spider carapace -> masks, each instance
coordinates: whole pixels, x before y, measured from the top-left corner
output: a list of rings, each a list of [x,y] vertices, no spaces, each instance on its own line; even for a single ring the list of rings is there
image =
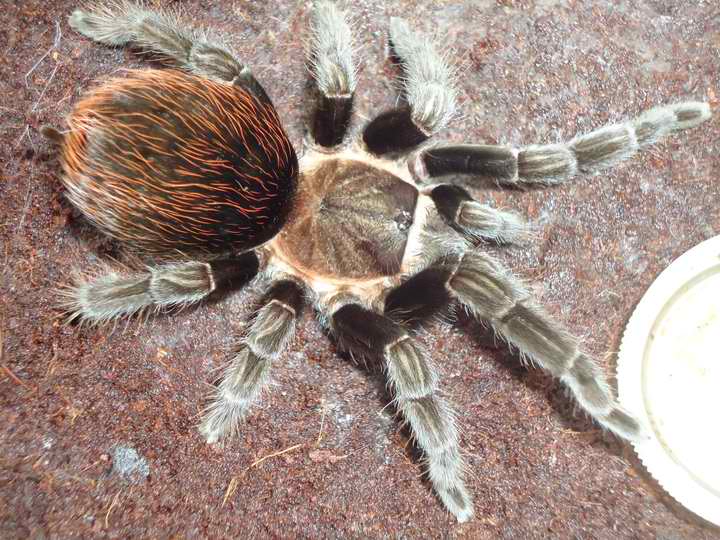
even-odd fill
[[[99,86],[77,105],[64,132],[45,127],[44,133],[60,143],[65,183],[70,201],[104,232],[159,262],[143,271],[86,274],[64,292],[71,317],[99,324],[139,312],[199,302],[227,282],[243,283],[253,277],[267,288],[253,320],[211,398],[199,430],[210,444],[236,431],[269,379],[271,365],[290,345],[302,306],[309,301],[340,346],[357,355],[373,356],[383,362],[396,407],[424,455],[428,478],[446,508],[461,522],[473,514],[455,417],[448,402],[439,391],[439,374],[413,334],[413,324],[457,303],[539,366],[556,376],[600,425],[627,440],[642,437],[642,426],[619,406],[598,363],[583,351],[581,343],[531,299],[530,292],[497,260],[483,249],[479,240],[514,242],[526,238],[527,228],[517,215],[480,203],[473,196],[482,179],[505,185],[549,185],[565,183],[579,172],[596,171],[618,163],[671,132],[696,126],[710,117],[709,105],[695,101],[653,108],[633,120],[606,126],[563,143],[511,147],[479,144],[453,145],[427,142],[454,116],[456,102],[455,71],[433,41],[398,18],[390,21],[390,48],[403,67],[403,105],[380,114],[363,127],[358,138],[348,136],[357,82],[351,30],[344,12],[331,2],[317,1],[311,13],[310,63],[317,97],[306,150],[299,163],[268,96],[249,70],[220,42],[183,25],[177,17],[123,0],[94,4],[73,13],[69,24],[80,33],[99,42],[119,46],[131,43],[175,63],[180,70],[132,71]]]
[[[292,266],[304,269],[307,275],[350,281],[399,275],[408,240],[408,235],[415,216],[418,190],[389,171],[361,160],[361,156],[340,158],[321,159],[302,172],[299,192],[287,223],[272,244],[280,257],[286,256]],[[302,238],[304,242],[297,242],[296,238]]]

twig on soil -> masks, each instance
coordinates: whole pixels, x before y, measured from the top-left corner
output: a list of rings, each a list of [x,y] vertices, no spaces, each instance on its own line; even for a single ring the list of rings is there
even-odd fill
[[[30,204],[31,198],[32,184],[29,184],[26,195],[26,199],[23,208],[21,212],[21,217],[15,232],[19,232],[23,226],[25,218],[28,212]]]
[[[24,382],[13,373],[8,367],[3,364],[0,366],[6,373],[9,377],[11,379],[19,385],[23,387],[30,392],[34,392],[34,389]]]
[[[595,436],[602,432],[600,429],[592,429],[585,431],[579,431],[567,428],[569,429],[559,429],[560,433],[573,436],[580,436],[578,437],[587,436]]]
[[[17,148],[25,137],[29,135],[30,130],[30,126],[26,125],[25,129],[20,137],[15,141],[14,148]]]
[[[52,52],[57,50],[60,44],[62,37],[62,33],[60,25],[56,20],[56,30],[53,44],[41,57],[24,76],[26,88],[29,88],[29,77],[43,62]],[[45,94],[56,74],[59,67],[60,63],[56,61],[55,65],[49,77],[38,98],[34,104],[30,112],[34,113],[37,109]]]
[[[27,390],[32,394],[37,390],[23,381],[12,372],[6,365],[2,364],[4,353],[4,335],[2,327],[0,325],[0,366],[5,372],[10,379]]]
[[[285,449],[265,456],[257,460],[250,465],[243,473],[244,473],[260,464],[261,463],[270,458],[276,457],[284,454],[303,446],[304,443],[300,443]]]
[[[31,112],[36,112],[37,108],[44,96],[50,84],[54,78],[57,71],[59,67],[59,63],[56,63],[54,68],[51,74],[40,95],[31,110]]]
[[[30,70],[26,73],[24,79],[26,88],[29,88],[28,78],[40,65],[50,53],[58,47],[62,37],[62,33],[61,28],[59,22],[56,21],[56,31],[53,45],[45,52],[41,58],[37,60]]]
[[[226,490],[221,507],[224,507],[230,497],[232,497],[237,489],[238,479],[237,477],[233,477],[230,481]]]
[[[319,447],[322,438],[325,418],[326,414],[326,409],[327,411],[325,400],[322,400],[321,405],[321,416],[320,427],[318,437],[315,446]]]
[[[112,511],[117,504],[118,502],[119,496],[121,495],[122,491],[118,491],[114,497],[109,507],[108,508],[105,518],[105,527],[109,529],[109,518]]]
[[[52,341],[52,354],[50,359],[48,363],[48,367],[46,373],[46,377],[49,377],[53,375],[57,366],[57,361],[59,358],[59,351],[57,341]]]
[[[268,459],[282,455],[302,447],[305,443],[300,443],[283,450],[269,454],[259,459],[254,462],[237,476],[232,478],[229,483],[223,499],[222,506],[224,507],[227,502],[236,492],[238,485],[239,479],[247,473],[251,469],[257,466]]]

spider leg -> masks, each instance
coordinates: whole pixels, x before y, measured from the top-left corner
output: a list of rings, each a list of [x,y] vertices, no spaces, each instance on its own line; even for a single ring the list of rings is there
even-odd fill
[[[528,357],[565,384],[574,395],[579,404],[600,424],[625,439],[635,440],[641,437],[642,429],[638,422],[621,408],[613,397],[601,368],[595,361],[581,350],[579,340],[531,300],[529,293],[515,277],[497,261],[488,255],[474,251],[466,251],[446,285],[451,294],[470,310],[476,318],[489,322],[493,329],[519,350],[524,357]]]
[[[451,299],[458,299],[476,318],[488,322],[508,343],[517,348],[524,357],[528,357],[566,385],[574,395],[579,404],[600,424],[623,438],[633,440],[642,437],[642,430],[637,421],[621,409],[611,393],[601,367],[589,356],[581,350],[579,340],[568,333],[563,327],[530,299],[529,292],[498,262],[488,255],[474,251],[467,251],[456,265],[448,262],[433,265],[413,276],[388,294],[385,301],[385,313],[396,321],[407,322],[425,319],[444,308]]]
[[[475,201],[467,191],[458,186],[443,184],[434,188],[430,194],[439,213],[445,221],[458,231],[467,236],[488,239],[500,243],[522,242],[530,236],[530,228],[518,215],[512,212],[502,211]]]
[[[325,148],[339,145],[343,140],[349,125],[352,111],[354,93],[356,86],[356,69],[353,58],[353,44],[351,31],[346,14],[333,3],[325,1],[315,2],[312,10],[311,29],[312,36],[309,63],[320,95],[316,108],[311,132],[316,142]]]
[[[47,125],[43,125],[40,129],[41,134],[58,146],[63,144],[65,137],[65,135],[54,127]]]
[[[401,284],[390,290],[385,299],[384,306],[384,314],[400,324],[411,325],[426,321],[442,311],[453,301],[453,297],[446,285],[453,273],[453,264],[437,262],[410,277]]]
[[[142,5],[126,0],[117,0],[110,2],[102,2],[92,3],[82,9],[75,10],[69,20],[70,26],[78,32],[98,42],[113,46],[121,46],[133,43],[150,52],[158,54],[174,62],[181,68],[198,75],[223,82],[233,82],[256,89],[259,85],[255,80],[248,68],[238,61],[226,46],[212,41],[205,32],[197,29],[184,27],[182,21],[175,13],[145,9]]]
[[[250,408],[268,382],[272,362],[282,354],[294,336],[296,323],[303,306],[303,290],[292,280],[280,280],[273,283],[266,294],[240,349],[229,364],[207,407],[199,429],[209,443],[214,443],[226,436],[235,434],[241,421],[245,418]]]
[[[454,85],[454,71],[443,54],[438,52],[439,46],[423,33],[411,30],[408,24],[402,19],[392,18],[390,24],[390,40],[394,51],[401,63],[404,71],[403,84],[408,106],[390,110],[380,114],[365,127],[363,139],[368,149],[375,154],[382,154],[407,150],[421,143],[446,126],[455,112],[457,92]]]
[[[472,501],[464,486],[464,466],[458,443],[458,435],[454,414],[447,402],[437,394],[438,376],[429,360],[403,327],[388,317],[366,309],[357,304],[349,303],[334,311],[330,319],[330,327],[342,345],[361,354],[371,353],[380,356],[385,360],[387,377],[394,392],[397,407],[409,425],[417,444],[424,453],[428,476],[436,492],[447,508],[461,522],[467,521],[473,514]]]
[[[257,273],[259,264],[257,256],[251,251],[236,258],[201,262],[192,261],[149,268],[148,272],[124,277],[113,271],[101,276],[92,278],[79,277],[74,285],[60,292],[65,299],[64,305],[70,313],[70,320],[77,319],[94,323],[102,323],[133,314],[150,307],[166,307],[188,305],[199,301],[206,297],[216,289],[248,280]]]
[[[418,154],[411,168],[416,179],[421,183],[430,184],[435,183],[437,178],[448,176],[443,182],[463,181],[462,177],[453,179],[450,175],[468,175],[480,179],[487,179],[510,185],[557,184],[565,182],[580,172],[594,172],[607,168],[633,156],[639,149],[654,143],[671,132],[694,127],[711,117],[710,107],[707,103],[686,102],[650,109],[634,120],[619,124],[606,126],[586,134],[577,136],[567,143],[544,145],[533,145],[517,149],[505,146],[483,145],[462,145],[440,146],[423,150]]]

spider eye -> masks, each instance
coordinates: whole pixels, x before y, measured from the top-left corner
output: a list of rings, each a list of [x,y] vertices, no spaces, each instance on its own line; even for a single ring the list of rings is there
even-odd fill
[[[401,210],[395,217],[395,221],[399,230],[404,232],[408,230],[413,223],[413,219],[411,213],[405,210]]]

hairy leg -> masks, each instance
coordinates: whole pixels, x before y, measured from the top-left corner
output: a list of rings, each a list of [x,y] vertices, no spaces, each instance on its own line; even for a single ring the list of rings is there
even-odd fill
[[[440,46],[423,33],[411,30],[408,24],[402,19],[392,18],[390,25],[390,41],[395,54],[402,64],[404,74],[403,79],[404,94],[409,106],[384,112],[377,117],[366,126],[363,136],[364,141],[370,151],[376,154],[402,151],[414,147],[445,127],[455,113],[457,95],[454,72],[445,55],[439,52]]]
[[[385,360],[387,377],[392,388],[398,409],[410,427],[417,444],[424,454],[429,478],[436,492],[447,508],[461,522],[467,521],[473,514],[472,501],[464,485],[464,466],[458,443],[458,435],[453,412],[446,401],[437,394],[438,376],[428,359],[403,327],[386,316],[370,311],[356,304],[346,304],[335,311],[330,318],[331,329],[343,346],[360,354],[372,354],[380,356]]]
[[[415,325],[426,321],[434,317],[446,309],[454,299],[446,285],[454,270],[454,264],[437,262],[414,275],[409,278],[400,285],[390,290],[385,299],[384,308],[385,315],[397,322],[407,325]]]
[[[448,290],[479,319],[489,322],[495,331],[502,336],[524,356],[529,358],[563,382],[571,391],[580,405],[600,424],[625,439],[635,440],[642,436],[642,429],[638,422],[621,408],[612,394],[601,367],[590,357],[581,350],[579,340],[573,336],[562,326],[531,300],[529,293],[509,271],[489,255],[473,251],[467,251],[447,283]]]
[[[581,350],[579,340],[567,332],[564,327],[532,301],[528,292],[511,273],[489,255],[468,250],[458,262],[444,262],[435,264],[413,276],[388,294],[385,301],[385,313],[394,320],[404,323],[422,321],[442,310],[454,299],[458,300],[478,319],[485,321],[511,345],[517,348],[523,357],[527,357],[556,377],[569,388],[583,409],[600,424],[623,438],[633,440],[642,437],[642,429],[636,420],[622,410],[614,398],[601,368],[595,361]]]
[[[505,184],[557,184],[567,181],[579,172],[594,172],[607,168],[633,156],[641,148],[653,144],[671,132],[695,127],[711,117],[709,104],[697,102],[687,102],[651,109],[634,120],[620,124],[606,126],[586,134],[577,136],[568,143],[544,145],[533,145],[518,149],[502,146],[468,144],[464,145],[440,146],[423,150],[417,156],[412,165],[412,172],[419,183],[430,184],[438,182],[438,178],[447,177],[442,183],[460,181],[467,184],[466,179],[450,175],[467,175],[474,178],[493,180]]]
[[[189,262],[165,265],[151,268],[145,273],[130,275],[122,275],[115,271],[96,277],[79,276],[73,285],[61,291],[64,301],[64,306],[70,314],[70,318],[93,323],[102,323],[134,314],[149,308],[158,308],[188,305],[202,300],[215,290],[228,285],[236,285],[249,279],[257,273],[259,263],[256,255],[251,252],[232,259],[222,259],[209,262]]]
[[[522,242],[530,237],[530,228],[517,214],[506,211],[502,211],[474,200],[467,191],[458,186],[444,184],[432,189],[431,196],[439,213],[446,222],[463,234],[472,238],[484,238],[500,243],[507,243]]]
[[[147,9],[142,5],[126,0],[113,0],[88,4],[87,8],[74,10],[69,20],[70,26],[78,32],[98,42],[113,46],[123,46],[132,43],[150,52],[158,54],[174,62],[181,68],[201,76],[225,82],[239,82],[243,84],[253,86],[257,85],[248,68],[238,61],[227,47],[210,39],[204,31],[186,27],[177,15],[168,11],[159,11]]]
[[[226,436],[235,435],[239,425],[269,380],[271,363],[281,355],[293,338],[297,319],[303,306],[303,290],[293,281],[283,280],[276,282],[270,287],[241,347],[226,369],[211,398],[211,402],[205,412],[200,428],[208,443],[214,443]]]
[[[312,73],[320,95],[315,114],[312,129],[312,134],[317,143],[325,147],[331,147],[340,144],[343,140],[350,122],[356,81],[356,69],[353,57],[353,45],[351,29],[347,21],[347,15],[333,3],[325,1],[314,3],[311,22],[311,47],[309,60]]]

